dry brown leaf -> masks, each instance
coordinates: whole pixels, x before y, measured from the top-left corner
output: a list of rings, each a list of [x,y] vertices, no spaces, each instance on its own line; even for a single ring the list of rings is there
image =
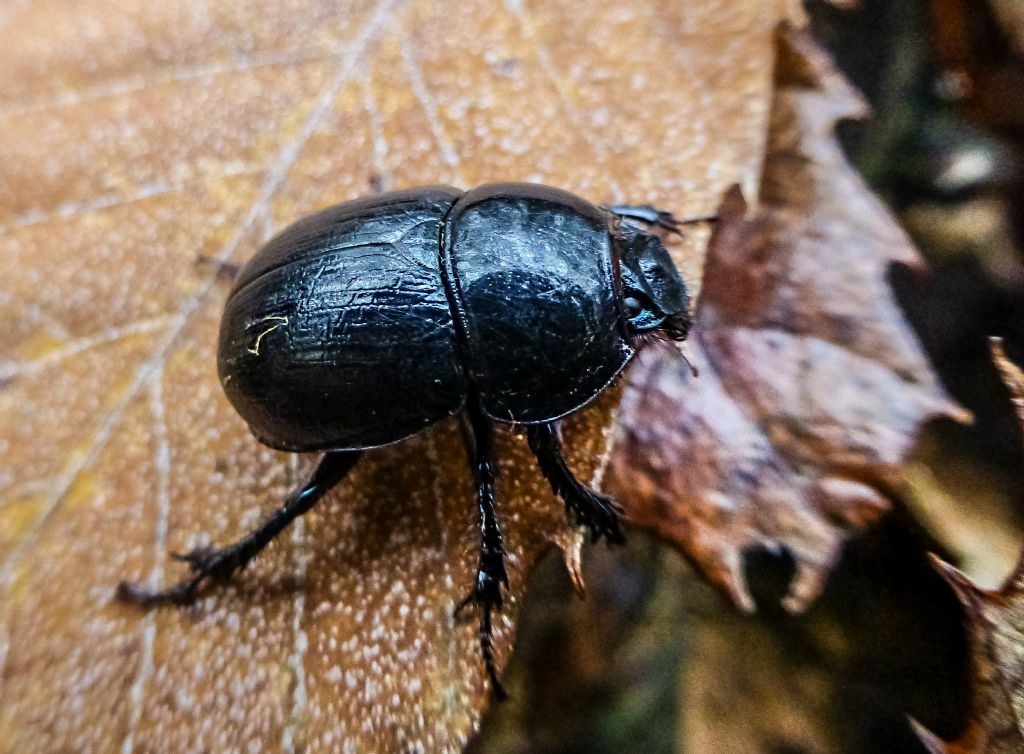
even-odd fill
[[[892,483],[921,423],[932,416],[960,413],[944,394],[893,297],[886,275],[892,263],[918,264],[918,256],[908,239],[847,163],[833,132],[837,120],[865,115],[865,105],[819,46],[804,32],[784,27],[779,33],[773,109],[759,207],[749,220],[739,188],[726,194],[710,245],[688,353],[700,376],[672,354],[644,354],[632,377],[622,405],[622,438],[615,448],[607,486],[624,500],[630,519],[675,543],[743,609],[754,607],[742,573],[742,552],[750,546],[789,549],[798,569],[784,604],[793,611],[803,609],[818,592],[846,537],[873,521],[889,507],[881,488]]]
[[[457,624],[451,610],[469,586],[477,550],[471,487],[454,422],[363,459],[350,479],[231,586],[210,592],[194,609],[142,612],[111,601],[114,584],[126,577],[164,584],[182,573],[166,556],[204,537],[225,543],[250,527],[308,470],[313,458],[291,459],[258,446],[224,399],[216,380],[213,345],[226,286],[196,256],[243,260],[275,229],[317,208],[385,187],[441,182],[468,186],[492,180],[534,180],[559,185],[598,201],[652,201],[681,215],[706,211],[728,183],[757,181],[768,111],[772,28],[794,2],[651,0],[626,7],[552,3],[411,2],[176,2],[8,3],[0,13],[0,253],[4,258],[0,345],[0,752],[453,751],[475,730],[488,699],[472,620]],[[536,472],[521,439],[505,434],[499,497],[512,568],[509,608],[498,630],[498,661],[505,663],[525,578],[552,540],[570,541],[562,510]],[[596,475],[616,397],[611,394],[568,426],[569,461],[583,478]],[[702,260],[692,247],[676,259],[692,275]]]
[[[1014,570],[999,590],[981,589],[955,567],[934,556],[933,563],[954,590],[965,609],[972,648],[973,683],[969,724],[957,742],[946,744],[919,725],[918,732],[931,754],[1016,754],[1024,750],[1024,551]],[[1024,372],[1007,358],[998,339],[992,339],[993,358],[1009,391],[1023,430],[1024,426]]]
[[[994,362],[1010,394],[1010,399],[1023,431],[1024,429],[1024,372],[1016,365],[1008,359],[1003,348],[1001,338],[992,338],[990,342]]]

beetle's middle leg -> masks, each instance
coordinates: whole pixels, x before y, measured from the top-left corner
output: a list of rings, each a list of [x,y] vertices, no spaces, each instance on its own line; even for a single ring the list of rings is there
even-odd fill
[[[591,533],[591,540],[597,542],[603,535],[609,543],[621,543],[625,540],[620,526],[621,510],[617,504],[609,498],[583,485],[567,466],[561,454],[561,444],[558,436],[557,423],[529,425],[527,432],[529,445],[537,459],[539,467],[556,494],[564,500],[567,514],[575,515],[576,524],[587,527]]]
[[[348,473],[360,456],[362,451],[328,452],[306,483],[287,498],[282,506],[272,513],[257,529],[230,545],[218,549],[202,547],[182,555],[174,554],[175,558],[188,563],[192,575],[173,586],[162,590],[151,590],[143,585],[126,582],[119,583],[117,594],[121,600],[147,606],[163,603],[186,604],[193,602],[199,588],[205,582],[224,581],[243,568],[295,519],[309,510]]]
[[[493,451],[493,422],[484,415],[477,401],[471,399],[467,410],[474,447],[473,463],[476,486],[481,538],[478,567],[474,587],[456,608],[456,614],[471,603],[480,605],[482,613],[479,631],[479,638],[486,669],[495,696],[500,699],[505,697],[505,693],[498,679],[494,663],[493,648],[492,610],[502,608],[502,586],[508,587],[508,579],[504,561],[504,547],[495,507],[495,461]]]

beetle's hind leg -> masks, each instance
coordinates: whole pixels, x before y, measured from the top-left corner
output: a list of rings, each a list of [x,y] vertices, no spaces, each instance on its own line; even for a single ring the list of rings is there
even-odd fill
[[[467,411],[473,442],[473,467],[476,485],[481,540],[477,572],[472,590],[459,604],[456,609],[457,614],[470,604],[478,604],[481,609],[479,640],[487,673],[496,697],[502,700],[506,695],[498,679],[494,663],[493,644],[492,611],[501,608],[503,600],[501,587],[509,585],[504,560],[504,546],[495,508],[495,462],[493,452],[493,422],[485,416],[477,403],[472,400]]]
[[[539,467],[554,491],[565,503],[567,515],[574,516],[576,525],[585,526],[590,530],[592,541],[598,541],[603,535],[609,543],[623,543],[624,538],[621,528],[621,508],[609,498],[583,485],[567,466],[562,456],[557,424],[553,422],[529,426],[527,431],[529,445],[537,459]]]
[[[644,205],[610,205],[603,208],[628,221],[632,220],[659,227],[671,232],[681,235],[681,226],[688,224],[713,221],[717,219],[717,215],[699,215],[677,218],[670,212],[658,209],[649,204]]]
[[[174,558],[188,563],[192,575],[173,586],[160,590],[152,590],[140,584],[125,582],[118,584],[117,595],[121,600],[146,606],[164,603],[187,604],[195,600],[198,589],[206,582],[217,582],[227,580],[238,570],[243,568],[294,520],[312,508],[318,500],[344,477],[361,455],[361,451],[327,453],[306,483],[286,498],[284,504],[268,517],[259,528],[232,544],[220,549],[201,547],[183,555],[173,554]]]

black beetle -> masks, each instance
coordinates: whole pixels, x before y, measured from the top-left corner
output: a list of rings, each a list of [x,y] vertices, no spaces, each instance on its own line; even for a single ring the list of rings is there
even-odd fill
[[[491,651],[491,609],[500,606],[507,579],[494,495],[493,422],[523,424],[540,469],[580,525],[589,528],[593,540],[621,541],[620,510],[613,501],[579,483],[562,459],[556,421],[586,405],[617,377],[646,335],[684,340],[690,324],[686,286],[657,235],[643,231],[637,221],[677,230],[677,220],[648,206],[598,207],[562,190],[530,183],[489,184],[467,192],[448,187],[427,187],[382,194],[333,206],[294,224],[272,239],[241,269],[227,299],[220,332],[218,371],[229,400],[263,443],[280,450],[326,452],[310,479],[255,531],[223,549],[201,548],[177,557],[189,564],[192,576],[160,592],[122,582],[120,597],[145,604],[190,602],[204,580],[223,580],[244,566],[295,518],[307,511],[351,469],[363,450],[399,441],[461,410],[470,430],[482,540],[475,584],[459,609],[472,602],[482,605],[480,637],[486,668],[495,692],[501,695]]]

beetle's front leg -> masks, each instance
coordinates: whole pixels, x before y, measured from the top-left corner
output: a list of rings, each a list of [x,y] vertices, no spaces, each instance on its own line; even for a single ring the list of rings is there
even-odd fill
[[[563,499],[567,514],[574,514],[576,524],[587,527],[591,533],[591,540],[597,542],[603,535],[609,543],[623,543],[624,539],[620,524],[621,510],[615,502],[582,484],[567,466],[561,454],[561,446],[555,422],[528,426],[528,440],[530,447],[537,459],[540,469],[551,485],[553,492]]]
[[[502,700],[506,695],[498,679],[494,663],[493,646],[492,610],[502,608],[502,587],[509,585],[504,562],[504,547],[495,507],[495,463],[493,453],[493,423],[483,413],[476,401],[471,400],[468,410],[474,448],[474,468],[481,539],[477,572],[473,588],[456,608],[456,614],[471,603],[479,605],[481,609],[479,639],[487,673],[496,697]]]
[[[122,581],[117,587],[117,597],[123,601],[148,606],[164,603],[181,604],[191,603],[204,582],[224,581],[244,567],[295,519],[306,512],[345,476],[361,455],[361,451],[327,453],[307,482],[288,497],[282,506],[272,513],[257,529],[230,545],[219,549],[204,547],[174,557],[189,564],[191,576],[166,589],[153,590],[143,585]]]

